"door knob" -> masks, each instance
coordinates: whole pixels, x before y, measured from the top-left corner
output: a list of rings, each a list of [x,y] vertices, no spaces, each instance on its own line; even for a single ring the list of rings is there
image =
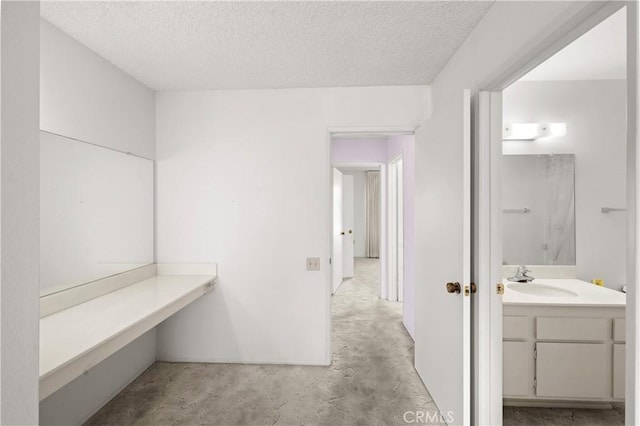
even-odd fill
[[[345,235],[345,232],[343,231],[339,234],[341,235]]]
[[[454,283],[450,282],[446,284],[446,288],[448,293],[454,293],[459,294],[461,291],[461,287],[459,283],[457,282]]]
[[[350,234],[352,234],[352,230],[351,229],[347,232]]]

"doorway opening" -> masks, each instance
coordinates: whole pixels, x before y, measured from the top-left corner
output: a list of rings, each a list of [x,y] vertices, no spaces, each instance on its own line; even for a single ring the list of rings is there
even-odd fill
[[[412,339],[414,331],[413,278],[414,258],[414,165],[415,139],[412,130],[399,132],[332,133],[330,139],[332,189],[331,284],[332,295],[339,293],[343,283],[352,282],[359,272],[367,270],[366,274],[376,282],[376,298],[398,304],[401,314],[399,319]]]
[[[627,52],[626,7],[602,15],[589,31],[501,92],[479,93],[480,114],[490,111],[492,126],[480,121],[480,139],[491,133],[491,186],[499,193],[497,206],[490,207],[492,220],[499,214],[499,228],[492,232],[491,267],[502,280],[504,295],[490,315],[500,311],[500,327],[495,327],[496,319],[492,318],[492,330],[499,330],[501,361],[499,368],[502,385],[503,424],[514,424],[543,415],[551,422],[565,418],[568,412],[577,423],[625,424],[626,337],[624,332],[627,309],[625,287],[629,283],[627,259],[627,214],[635,215],[626,187],[633,170],[627,170],[628,163],[626,58]],[[501,129],[495,127],[496,119],[502,121]]]
[[[353,278],[356,272],[356,264],[361,265],[367,264],[372,274],[371,279],[381,284],[382,268],[381,256],[384,260],[386,251],[382,250],[384,233],[385,228],[382,215],[385,192],[381,183],[381,176],[384,172],[382,163],[363,163],[339,164],[335,163],[332,170],[333,178],[333,205],[332,218],[333,222],[331,263],[332,269],[332,294],[336,293],[344,281]]]

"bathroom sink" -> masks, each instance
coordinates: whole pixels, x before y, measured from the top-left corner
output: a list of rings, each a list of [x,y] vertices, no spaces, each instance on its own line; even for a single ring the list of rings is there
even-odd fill
[[[551,297],[575,297],[579,295],[572,291],[564,289],[559,287],[546,284],[536,283],[535,284],[529,283],[511,283],[507,285],[509,289],[522,293],[536,296]]]

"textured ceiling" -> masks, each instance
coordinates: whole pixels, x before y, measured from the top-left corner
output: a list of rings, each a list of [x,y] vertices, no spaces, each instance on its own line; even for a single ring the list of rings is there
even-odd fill
[[[141,82],[156,90],[284,88],[429,84],[493,3],[486,1],[359,2],[154,2],[42,1],[41,12],[43,17]]]
[[[521,81],[566,80],[626,79],[626,9],[623,8],[605,20],[523,77]]]

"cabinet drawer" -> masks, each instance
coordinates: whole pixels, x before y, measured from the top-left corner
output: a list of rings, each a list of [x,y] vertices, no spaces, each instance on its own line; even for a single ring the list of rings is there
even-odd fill
[[[524,339],[528,338],[531,334],[532,327],[531,326],[532,318],[528,317],[512,316],[503,316],[503,339]]]
[[[573,398],[611,398],[612,390],[611,370],[612,354],[611,345],[590,343],[537,343],[536,373],[537,379],[536,396],[548,398],[554,397]]]
[[[613,331],[614,341],[619,342],[626,342],[626,323],[625,319],[614,319],[614,326]]]
[[[596,341],[601,342],[609,339],[611,334],[611,320],[603,318],[571,318],[549,317],[538,317],[536,323],[536,339],[545,340],[578,341]]]

